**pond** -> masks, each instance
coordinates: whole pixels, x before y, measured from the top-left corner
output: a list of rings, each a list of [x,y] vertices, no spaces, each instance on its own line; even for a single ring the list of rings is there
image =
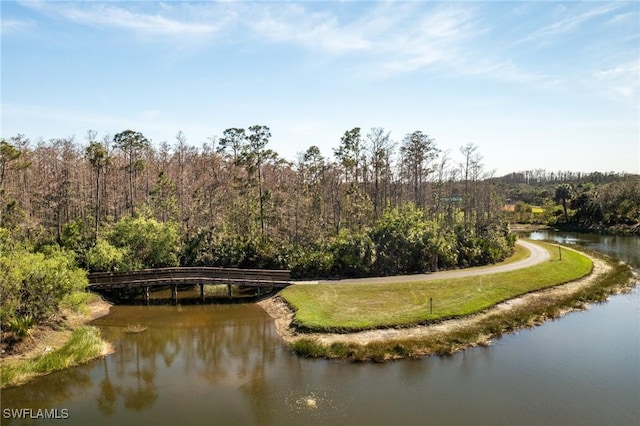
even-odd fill
[[[313,424],[344,425],[450,424],[581,424],[640,424],[640,293],[637,288],[630,293],[611,297],[607,302],[531,329],[498,338],[491,346],[470,349],[451,356],[404,360],[381,364],[305,359],[291,353],[279,338],[271,319],[258,305],[152,306],[117,306],[95,323],[117,349],[112,355],[80,367],[42,377],[24,386],[2,391],[3,424],[23,424],[5,417],[6,409],[26,408],[66,410],[67,420],[41,420],[27,424],[114,425],[164,424],[285,425]],[[576,234],[535,234],[531,237],[561,239],[612,253],[640,268],[640,238]]]

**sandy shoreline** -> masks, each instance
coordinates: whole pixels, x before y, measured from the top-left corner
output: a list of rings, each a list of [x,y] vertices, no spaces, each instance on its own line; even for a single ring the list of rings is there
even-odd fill
[[[39,326],[35,331],[8,354],[3,352],[1,357],[3,363],[10,363],[22,360],[31,359],[43,354],[62,347],[70,338],[74,329],[82,325],[85,325],[94,320],[108,314],[112,304],[100,298],[97,298],[88,304],[89,313],[85,314],[78,312],[74,312],[66,311],[61,314],[61,319],[52,325]],[[105,343],[103,350],[98,357],[105,356],[115,351],[110,343]]]
[[[476,314],[428,325],[423,325],[406,328],[377,329],[359,332],[341,334],[337,333],[300,333],[291,326],[295,313],[290,307],[279,295],[258,303],[274,320],[278,334],[290,345],[300,338],[314,339],[325,346],[336,342],[362,344],[391,341],[399,339],[420,339],[433,336],[444,336],[456,330],[481,323],[491,316],[506,313],[520,306],[533,304],[539,301],[557,299],[576,292],[589,285],[612,268],[603,260],[591,257],[593,264],[593,269],[591,274],[581,279],[565,284],[531,293],[502,302],[487,310]],[[470,342],[460,348],[489,344],[493,336],[481,336],[474,342]],[[575,309],[568,308],[560,313],[563,315]],[[525,325],[532,326],[544,321],[544,319],[535,323]],[[425,347],[424,355],[432,353]]]

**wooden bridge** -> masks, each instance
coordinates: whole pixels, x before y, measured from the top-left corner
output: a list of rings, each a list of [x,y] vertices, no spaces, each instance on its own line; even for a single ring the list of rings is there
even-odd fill
[[[148,303],[150,297],[149,292],[152,288],[168,287],[172,288],[172,300],[177,303],[178,295],[178,287],[199,286],[200,290],[200,300],[205,301],[204,285],[227,285],[227,296],[230,300],[234,298],[233,291],[234,285],[241,291],[250,288],[257,290],[257,297],[270,292],[277,288],[282,288],[292,284],[289,270],[244,269],[232,268],[200,267],[178,267],[176,268],[169,268],[147,269],[129,272],[110,272],[92,273],[88,275],[89,284],[86,290],[102,292],[106,291],[112,294],[122,294],[134,292],[142,292]]]

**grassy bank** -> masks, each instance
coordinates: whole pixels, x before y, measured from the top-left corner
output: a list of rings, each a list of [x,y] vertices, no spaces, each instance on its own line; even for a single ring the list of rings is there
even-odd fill
[[[551,253],[550,261],[525,269],[483,276],[408,283],[404,282],[364,285],[342,284],[327,284],[292,286],[282,291],[281,295],[296,311],[294,325],[302,331],[325,332],[349,332],[388,327],[404,327],[441,321],[445,319],[467,315],[484,310],[500,302],[523,294],[575,280],[590,273],[593,264],[589,258],[573,250],[563,250],[561,260],[556,246],[542,243]]]
[[[314,338],[299,338],[292,343],[293,350],[302,356],[381,361],[391,359],[437,354],[439,355],[450,354],[470,346],[487,343],[492,339],[521,328],[538,324],[548,319],[555,318],[570,310],[583,308],[588,303],[604,301],[610,295],[624,290],[633,284],[631,268],[613,259],[604,257],[596,253],[591,253],[592,256],[602,258],[610,268],[574,292],[545,292],[533,294],[528,303],[517,304],[509,310],[490,311],[477,320],[461,321],[453,327],[449,327],[422,335],[406,338],[391,338],[364,344],[348,341],[339,341],[326,345]],[[528,275],[520,278],[533,279],[535,274],[530,271]],[[581,260],[573,269],[580,269]],[[553,276],[560,277],[555,274],[549,274],[549,279]],[[547,263],[560,263],[556,260]]]
[[[89,326],[81,326],[73,331],[69,340],[61,347],[44,353],[33,358],[23,360],[3,361],[1,372],[1,388],[22,384],[35,377],[82,364],[107,352],[106,344],[102,339],[97,328]]]

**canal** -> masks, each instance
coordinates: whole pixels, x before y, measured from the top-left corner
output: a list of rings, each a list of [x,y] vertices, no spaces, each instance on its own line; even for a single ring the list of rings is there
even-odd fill
[[[475,348],[446,357],[430,357],[379,364],[305,359],[292,354],[281,341],[269,316],[258,305],[156,306],[113,306],[109,315],[93,322],[115,346],[116,353],[88,364],[34,380],[27,385],[2,391],[2,424],[129,425],[151,424],[156,425],[289,425],[312,424],[341,425],[455,424],[530,425],[633,425],[640,423],[640,293],[637,287],[630,293],[611,297],[609,301],[531,329],[501,337],[490,346]],[[532,238],[549,238],[585,246],[613,254],[640,269],[640,242],[639,238],[546,232],[532,234]],[[67,410],[68,419],[23,422],[6,418],[6,410],[19,408]]]

